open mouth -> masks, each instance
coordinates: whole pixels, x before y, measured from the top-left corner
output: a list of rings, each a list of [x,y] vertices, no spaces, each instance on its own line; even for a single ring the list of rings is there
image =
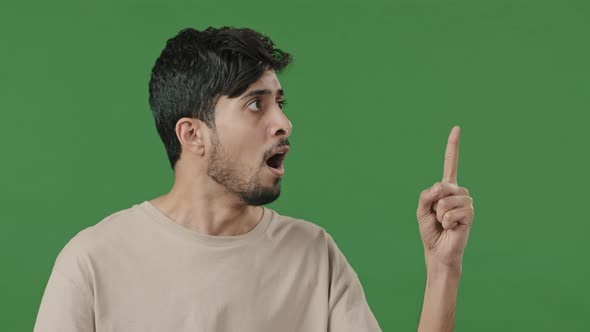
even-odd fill
[[[268,158],[266,162],[266,163],[269,168],[276,174],[279,175],[283,175],[284,171],[283,162],[285,158],[286,153],[277,153]]]
[[[282,167],[283,161],[285,157],[285,153],[278,153],[273,155],[267,160],[266,164],[272,168],[273,168],[277,169]]]

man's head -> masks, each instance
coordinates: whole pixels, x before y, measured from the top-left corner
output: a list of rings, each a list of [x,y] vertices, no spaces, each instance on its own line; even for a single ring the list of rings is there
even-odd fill
[[[212,180],[250,205],[264,205],[277,199],[280,193],[280,172],[282,161],[268,160],[278,148],[286,148],[289,144],[287,139],[293,127],[283,112],[283,91],[276,75],[292,61],[291,55],[276,48],[269,38],[253,30],[245,28],[239,29],[227,27],[216,29],[210,27],[203,31],[185,29],[169,40],[153,68],[149,86],[149,101],[158,132],[165,146],[170,164],[175,173],[197,174],[206,173]]]

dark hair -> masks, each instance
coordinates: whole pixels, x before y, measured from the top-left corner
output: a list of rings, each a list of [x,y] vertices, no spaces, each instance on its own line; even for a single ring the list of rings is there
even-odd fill
[[[219,28],[209,27],[203,31],[187,28],[182,30],[174,37],[168,40],[165,47],[153,67],[149,85],[149,102],[157,130],[165,146],[171,167],[173,171],[181,153],[181,145],[175,133],[176,122],[183,117],[198,118],[215,131],[214,107],[222,95],[234,98],[242,94],[249,86],[260,78],[268,68],[278,73],[293,61],[291,55],[275,47],[273,41],[263,34],[248,28],[223,27]]]

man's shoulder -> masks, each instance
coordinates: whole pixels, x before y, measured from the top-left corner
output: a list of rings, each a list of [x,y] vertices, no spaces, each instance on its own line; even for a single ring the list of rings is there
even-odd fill
[[[94,224],[83,228],[77,232],[74,236],[70,237],[61,250],[56,259],[56,265],[60,265],[60,261],[68,262],[84,260],[91,253],[95,251],[102,246],[109,245],[114,238],[124,237],[128,233],[124,231],[131,228],[138,219],[134,207],[129,207],[109,214]]]
[[[330,236],[324,227],[318,224],[313,220],[309,218],[294,217],[289,215],[277,213],[277,212],[273,210],[276,216],[268,232],[272,238],[278,238],[282,239],[288,237],[293,240],[314,241],[325,243]]]

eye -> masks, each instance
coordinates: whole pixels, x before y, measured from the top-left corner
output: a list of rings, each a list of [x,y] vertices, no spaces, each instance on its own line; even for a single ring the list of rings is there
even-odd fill
[[[279,106],[282,110],[283,108],[287,103],[287,100],[285,99],[278,101]]]
[[[257,103],[259,103],[262,101],[259,99],[254,99],[252,102],[247,105],[248,108],[252,110],[258,112],[256,111],[260,111],[260,108],[256,109],[251,108],[250,106],[253,105],[257,105],[261,106]]]

